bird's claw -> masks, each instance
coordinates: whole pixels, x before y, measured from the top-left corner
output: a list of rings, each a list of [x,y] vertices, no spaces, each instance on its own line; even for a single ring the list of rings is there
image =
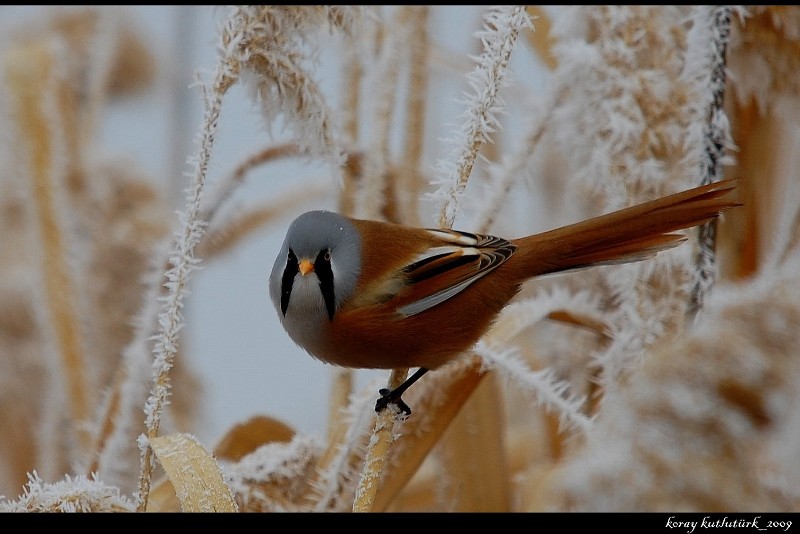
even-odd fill
[[[388,407],[389,404],[394,404],[406,417],[411,415],[411,408],[402,400],[401,395],[395,394],[395,390],[390,390],[386,388],[383,388],[378,391],[381,396],[377,399],[375,410],[378,414]]]

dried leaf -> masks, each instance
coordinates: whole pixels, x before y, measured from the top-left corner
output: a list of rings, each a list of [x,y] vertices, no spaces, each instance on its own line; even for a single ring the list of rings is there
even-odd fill
[[[174,487],[184,512],[237,512],[238,508],[234,500],[232,492],[225,482],[217,462],[193,436],[184,433],[150,438],[150,445]]]
[[[234,461],[238,461],[255,450],[262,445],[272,442],[290,442],[295,434],[293,429],[281,421],[265,416],[256,416],[243,423],[237,424],[226,433],[214,450],[214,455],[219,458]]]
[[[453,479],[445,485],[445,491],[451,495],[454,506],[453,511],[468,512],[511,512],[510,475],[505,447],[505,437],[506,421],[500,387],[496,377],[491,379],[482,381],[453,420],[442,440],[443,449],[441,455],[444,460],[442,467]]]

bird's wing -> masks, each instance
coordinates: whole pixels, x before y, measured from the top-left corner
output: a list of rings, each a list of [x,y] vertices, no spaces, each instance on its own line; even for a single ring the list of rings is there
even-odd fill
[[[507,240],[493,236],[474,234],[450,230],[428,229],[442,244],[430,248],[416,258],[403,269],[407,284],[402,306],[398,307],[397,312],[405,316],[411,316],[422,312],[445,301],[461,292],[471,284],[496,268],[513,254],[515,246]]]

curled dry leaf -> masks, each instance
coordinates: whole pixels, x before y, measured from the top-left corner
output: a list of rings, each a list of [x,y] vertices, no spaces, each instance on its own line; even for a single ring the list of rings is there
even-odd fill
[[[215,459],[195,438],[187,434],[184,433],[158,437],[150,439],[150,444],[174,488],[184,512],[238,512],[238,508]]]
[[[254,416],[245,422],[236,425],[228,431],[213,451],[217,458],[234,461],[238,461],[255,450],[262,445],[273,442],[290,442],[295,434],[293,429],[281,421],[265,416]]]

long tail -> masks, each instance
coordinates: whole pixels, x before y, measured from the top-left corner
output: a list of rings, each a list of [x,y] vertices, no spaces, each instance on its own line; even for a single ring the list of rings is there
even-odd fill
[[[597,265],[637,261],[652,257],[658,252],[674,247],[685,240],[685,236],[671,232],[698,225],[713,219],[729,208],[742,205],[731,196],[737,185],[737,180],[723,180],[627,208],[578,223],[516,240],[518,248],[517,253],[523,256],[515,263],[519,269],[524,270],[522,278]]]

